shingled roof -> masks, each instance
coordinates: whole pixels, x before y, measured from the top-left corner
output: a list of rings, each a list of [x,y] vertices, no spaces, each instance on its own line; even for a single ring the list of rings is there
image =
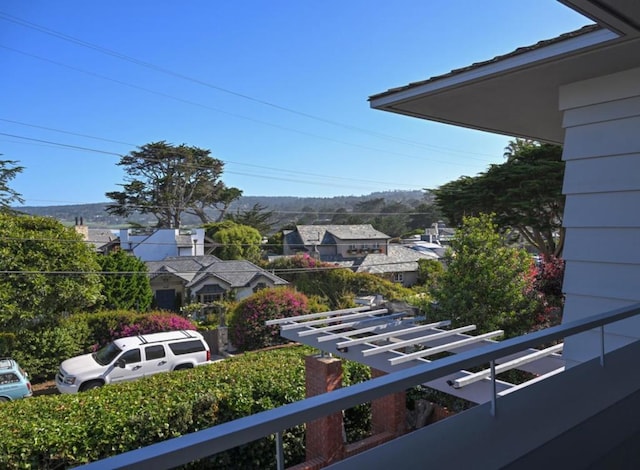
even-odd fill
[[[160,261],[147,261],[146,264],[148,271],[151,275],[157,275],[163,273],[170,273],[175,275],[188,282],[192,280],[202,269],[212,264],[221,260],[215,256],[211,255],[205,255],[203,256],[190,256],[168,257]]]
[[[390,239],[391,237],[377,230],[370,224],[355,224],[353,225],[297,225],[296,230],[300,238],[303,245],[326,244],[330,244],[334,242],[336,238],[342,240],[382,239]]]
[[[590,24],[579,29],[553,38],[539,41],[533,45],[520,47],[511,52],[497,56],[491,59],[474,63],[468,66],[462,67],[440,75],[434,76],[424,80],[410,83],[408,85],[392,88],[384,92],[369,96],[369,101],[387,96],[402,91],[404,91],[443,79],[467,72],[520,55],[555,44],[568,40],[602,29],[601,25],[595,24]]]
[[[396,244],[390,244],[388,247],[388,254],[368,254],[357,268],[356,272],[365,272],[374,274],[378,274],[396,272],[412,272],[418,270],[418,261],[422,259],[437,259],[437,255],[420,252],[404,246]]]
[[[210,277],[215,277],[227,283],[230,287],[234,288],[245,287],[257,276],[262,276],[267,278],[277,285],[284,285],[289,283],[287,281],[265,270],[246,260],[218,260],[200,270],[186,287],[191,287]]]

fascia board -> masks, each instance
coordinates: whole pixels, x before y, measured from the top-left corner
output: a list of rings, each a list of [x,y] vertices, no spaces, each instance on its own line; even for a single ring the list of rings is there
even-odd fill
[[[371,108],[389,108],[393,107],[395,112],[399,111],[395,107],[404,101],[413,99],[422,95],[437,93],[442,91],[489,78],[493,76],[510,73],[517,70],[526,68],[541,62],[548,61],[567,55],[614,40],[620,37],[617,33],[609,30],[602,29],[577,37],[568,39],[564,41],[500,60],[446,77],[440,79],[436,78],[423,84],[383,96],[371,100],[370,104]]]

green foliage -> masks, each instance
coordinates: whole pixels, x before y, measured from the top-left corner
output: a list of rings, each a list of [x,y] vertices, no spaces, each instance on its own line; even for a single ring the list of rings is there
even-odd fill
[[[431,289],[435,288],[440,278],[445,270],[443,265],[440,261],[431,259],[420,259],[418,262],[418,283]]]
[[[413,294],[411,290],[391,281],[369,273],[354,273],[350,270],[345,268],[338,268],[328,263],[322,263],[305,254],[277,259],[267,265],[266,269],[271,270],[294,285],[297,290],[304,293],[308,296],[317,296],[332,309],[346,308],[354,306],[354,299],[356,295],[382,294],[385,299],[403,299]]]
[[[372,417],[371,412],[371,403],[367,402],[348,409],[344,410],[343,415],[344,428],[347,442],[350,443],[356,442],[370,436],[371,432]],[[343,386],[345,387],[366,381],[371,379],[371,368],[358,362],[343,360]]]
[[[282,231],[279,231],[269,237],[267,243],[267,249],[268,253],[278,255],[283,255],[283,242],[284,236]]]
[[[62,314],[75,312],[92,307],[100,302],[100,278],[96,273],[99,269],[97,256],[75,231],[50,218],[0,213],[0,267],[9,272],[0,276],[0,330],[15,331],[36,323],[55,323]]]
[[[459,224],[463,217],[489,213],[495,214],[495,221],[499,227],[516,229],[525,240],[546,255],[561,256],[565,234],[562,225],[565,197],[561,194],[565,163],[561,160],[562,150],[561,146],[522,141],[508,147],[508,160],[502,164],[490,166],[489,170],[474,177],[466,176],[446,184],[433,191],[436,197],[436,202],[444,214],[453,225]]]
[[[305,394],[304,357],[312,352],[308,347],[294,347],[248,354],[191,370],[156,375],[140,381],[110,386],[80,394],[44,396],[0,406],[3,424],[0,428],[0,467],[10,470],[34,468],[44,469],[67,468],[131,450],[303,399]],[[241,468],[275,468],[274,438],[265,438],[194,464],[188,468],[236,469]],[[291,466],[304,461],[304,428],[299,426],[284,431],[285,464]]]
[[[448,269],[443,273],[437,286],[433,293],[438,304],[433,317],[452,319],[452,327],[476,323],[479,334],[496,329],[504,329],[506,337],[516,336],[530,330],[534,320],[532,313],[536,303],[528,293],[533,285],[530,275],[532,261],[526,252],[506,246],[503,237],[497,232],[497,228],[491,217],[485,214],[478,217],[468,217],[464,218],[462,227],[457,231],[446,258]]]
[[[273,225],[272,220],[274,216],[274,211],[268,211],[266,206],[256,203],[251,209],[242,211],[238,210],[235,214],[228,214],[227,219],[232,221],[239,225],[243,225],[251,227],[257,230],[261,234],[266,234],[270,232]]]
[[[213,252],[214,255],[226,260],[247,260],[253,262],[258,262],[261,257],[261,246],[262,238],[259,232],[255,229],[249,226],[237,224],[229,220],[223,222],[208,224],[204,226],[208,237],[212,239],[217,246]]]
[[[133,309],[139,311],[145,311],[151,306],[153,295],[145,263],[138,258],[119,250],[98,258],[103,273],[102,280],[102,293],[104,297],[103,306],[109,309]]]
[[[111,214],[127,216],[135,212],[152,215],[156,218],[158,228],[179,228],[181,224],[182,213],[198,216],[203,224],[211,220],[205,208],[214,208],[220,211],[220,219],[224,216],[230,204],[241,196],[242,192],[236,188],[227,188],[220,179],[224,165],[222,161],[212,157],[209,150],[183,144],[175,146],[164,141],[148,143],[120,159],[119,165],[124,167],[127,177],[122,191],[107,192],[106,196],[114,202],[105,209]]]
[[[85,323],[66,321],[59,326],[53,327],[49,326],[32,329],[26,329],[20,332],[12,354],[29,373],[32,381],[36,383],[51,379],[55,376],[62,360],[84,353],[83,346],[86,336],[90,333]]]
[[[302,315],[310,312],[306,296],[287,287],[264,289],[241,301],[235,309],[229,321],[229,336],[233,345],[242,351],[253,350],[284,343],[287,341],[280,336],[280,330],[278,326],[265,326],[265,321],[281,318]]]
[[[0,332],[0,357],[4,357],[11,356],[13,349],[14,351],[16,341],[16,337],[15,333],[6,333]]]
[[[20,194],[14,190],[9,186],[9,182],[14,179],[17,175],[23,171],[24,167],[18,166],[16,161],[8,160],[0,160],[0,211],[5,211],[9,210],[12,203],[23,203],[24,201]]]

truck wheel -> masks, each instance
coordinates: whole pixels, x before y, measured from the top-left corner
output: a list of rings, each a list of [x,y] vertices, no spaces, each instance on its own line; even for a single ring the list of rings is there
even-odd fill
[[[174,370],[181,370],[190,369],[194,367],[190,364],[182,364],[175,367]]]
[[[104,385],[101,381],[93,380],[95,381],[90,381],[86,383],[82,384],[81,388],[80,386],[80,391],[86,391],[97,388],[98,388]]]

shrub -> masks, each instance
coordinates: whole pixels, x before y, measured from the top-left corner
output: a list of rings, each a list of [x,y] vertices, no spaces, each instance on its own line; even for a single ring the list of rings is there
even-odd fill
[[[276,326],[266,326],[265,322],[269,320],[300,315],[309,313],[308,300],[306,296],[289,288],[275,288],[273,289],[264,289],[240,302],[234,311],[229,321],[229,330],[230,338],[235,347],[242,351],[253,350],[284,343],[287,341],[280,336],[280,329]]]
[[[32,381],[36,383],[54,377],[58,370],[61,360],[83,353],[82,346],[77,339],[86,334],[85,327],[82,323],[75,324],[71,323],[65,326],[49,327],[21,331],[17,337],[16,348],[13,353],[15,357],[30,375]]]
[[[112,334],[112,338],[133,336],[167,331],[180,330],[196,330],[196,326],[190,321],[178,315],[163,313],[153,313],[155,314],[146,315],[138,319],[134,324],[128,325],[124,325],[119,329],[115,329]]]
[[[46,469],[67,468],[131,450],[303,399],[305,393],[304,356],[312,353],[311,347],[293,347],[248,354],[190,370],[156,375],[134,382],[108,386],[88,392],[70,395],[49,395],[0,405],[3,424],[0,428],[0,467],[8,470],[34,468]],[[274,437],[268,437],[193,464],[189,468],[275,468]],[[299,426],[283,432],[286,465],[290,466],[304,461],[304,427]]]

